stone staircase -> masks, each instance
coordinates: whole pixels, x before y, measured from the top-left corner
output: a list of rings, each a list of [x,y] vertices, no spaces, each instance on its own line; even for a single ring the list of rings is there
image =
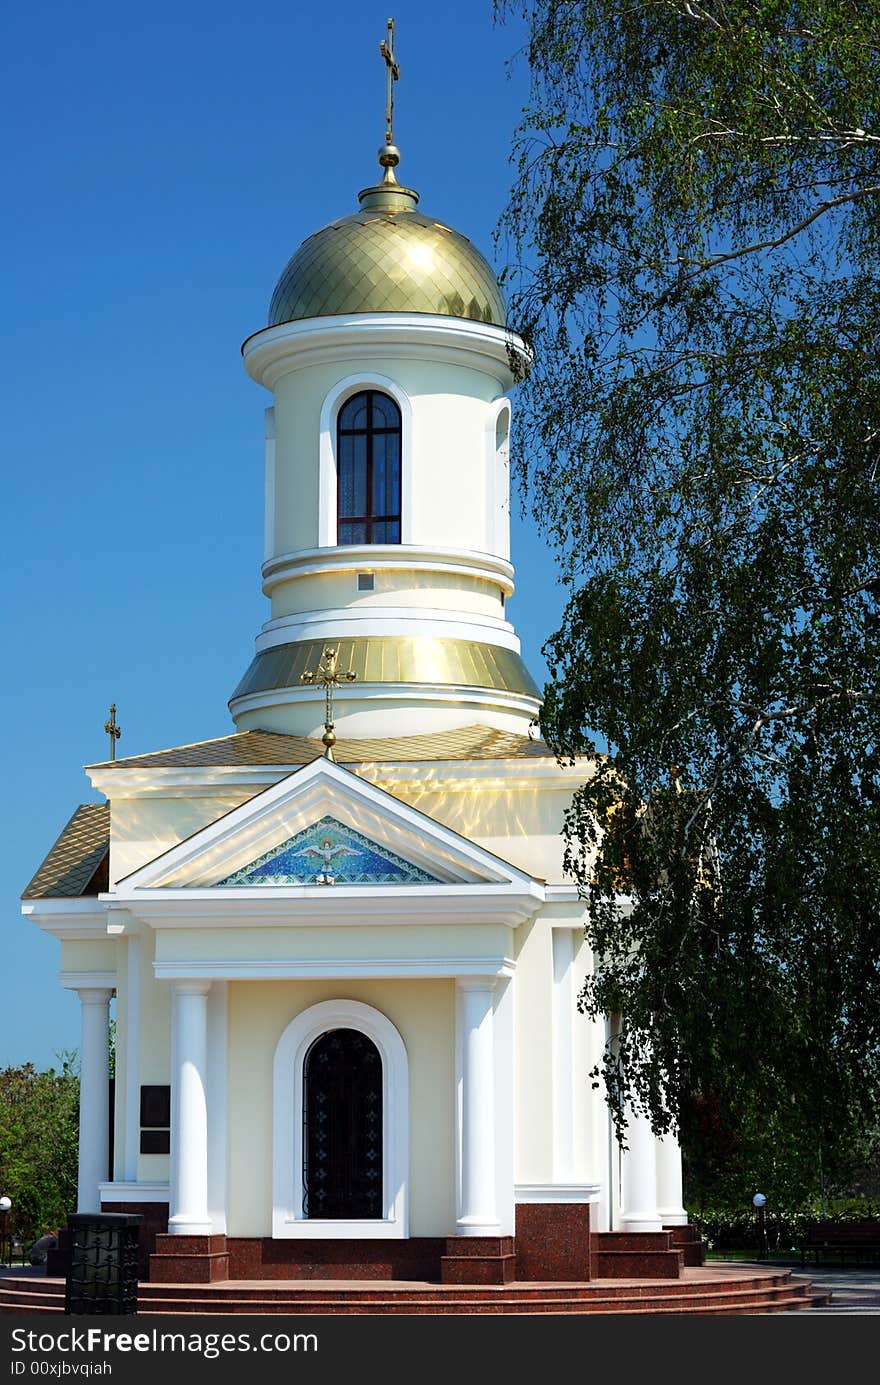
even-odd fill
[[[705,1262],[706,1249],[700,1233],[697,1227],[689,1224],[663,1228],[671,1233],[673,1248],[682,1251],[682,1261],[684,1266],[695,1267],[702,1266]]]
[[[579,1284],[549,1284],[517,1282],[488,1286],[463,1286],[405,1282],[275,1281],[230,1281],[212,1284],[141,1283],[139,1294],[139,1316],[196,1314],[295,1315],[576,1315],[597,1314],[682,1315],[686,1316],[764,1314],[801,1310],[829,1302],[829,1295],[816,1293],[808,1282],[793,1282],[788,1271],[714,1265],[705,1269],[685,1268],[678,1279],[648,1281],[605,1278]],[[0,1314],[63,1314],[65,1281],[41,1277],[0,1276]]]
[[[675,1245],[671,1229],[655,1232],[598,1232],[591,1235],[591,1253],[592,1275],[594,1279],[643,1278],[650,1279],[676,1279],[680,1276],[684,1262],[684,1250]]]

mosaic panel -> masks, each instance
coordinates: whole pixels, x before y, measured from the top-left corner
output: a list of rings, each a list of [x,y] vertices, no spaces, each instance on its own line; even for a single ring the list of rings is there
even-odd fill
[[[358,831],[326,816],[219,882],[221,886],[250,885],[279,886],[301,884],[317,884],[321,885],[441,883],[438,879],[390,850],[371,841]]]

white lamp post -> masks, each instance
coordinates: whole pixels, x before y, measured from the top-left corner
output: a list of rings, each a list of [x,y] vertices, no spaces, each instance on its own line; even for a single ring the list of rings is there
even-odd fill
[[[759,1192],[752,1197],[753,1204],[756,1209],[758,1240],[758,1259],[765,1259],[767,1250],[765,1226],[765,1211],[766,1197],[763,1193]]]

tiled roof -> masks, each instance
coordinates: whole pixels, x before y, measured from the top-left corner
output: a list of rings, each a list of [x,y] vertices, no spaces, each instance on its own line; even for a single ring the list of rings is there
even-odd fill
[[[79,805],[23,893],[23,899],[54,897],[78,897],[85,894],[108,855],[110,834],[110,805],[106,803]],[[91,893],[97,893],[98,888],[108,888],[99,876]]]
[[[552,751],[543,741],[482,726],[473,726],[449,731],[392,738],[340,739],[333,749],[337,762],[347,764],[555,758]],[[308,764],[323,753],[321,740],[263,731],[250,731],[142,755],[108,761],[90,768],[113,769],[144,769],[257,766],[293,766]]]

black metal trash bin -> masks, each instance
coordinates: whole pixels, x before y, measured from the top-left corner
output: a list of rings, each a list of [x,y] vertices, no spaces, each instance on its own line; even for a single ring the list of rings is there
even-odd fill
[[[68,1234],[70,1245],[70,1258],[66,1281],[65,1312],[72,1315],[132,1315],[137,1313],[138,1280],[137,1276],[139,1228],[143,1217],[133,1214],[76,1214],[68,1216]]]

